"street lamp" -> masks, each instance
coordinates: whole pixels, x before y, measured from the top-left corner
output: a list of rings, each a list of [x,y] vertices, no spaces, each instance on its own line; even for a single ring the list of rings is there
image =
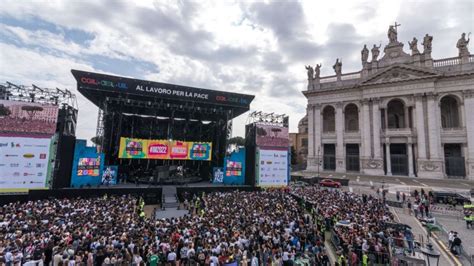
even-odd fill
[[[426,245],[426,248],[420,248],[421,251],[425,257],[425,262],[426,262],[428,266],[437,266],[439,262],[440,252],[434,250],[432,244],[428,242]]]

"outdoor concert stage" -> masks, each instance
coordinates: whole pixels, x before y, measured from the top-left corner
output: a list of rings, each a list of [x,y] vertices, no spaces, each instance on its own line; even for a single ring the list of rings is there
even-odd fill
[[[100,150],[104,155],[104,165],[117,165],[119,177],[126,178],[130,181],[139,178],[141,182],[160,182],[199,176],[203,180],[209,180],[213,167],[222,166],[226,150],[226,143],[232,128],[232,119],[248,111],[254,96],[199,88],[134,79],[75,70],[70,70],[77,81],[77,90],[99,108],[96,139]],[[177,152],[188,151],[184,155]]]

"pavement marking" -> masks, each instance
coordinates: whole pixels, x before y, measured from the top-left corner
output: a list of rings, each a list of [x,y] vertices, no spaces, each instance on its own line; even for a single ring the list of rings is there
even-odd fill
[[[406,183],[402,181],[399,182],[403,185],[406,185]]]
[[[456,256],[452,255],[452,254],[442,241],[435,235],[437,234],[432,234],[433,238],[435,238],[437,242],[441,246],[445,253],[448,253],[450,256],[454,261],[457,265],[462,266],[462,264]]]
[[[400,224],[401,221],[397,213],[394,208],[395,207],[389,207],[392,209],[392,213],[395,215],[396,219],[396,221],[397,219]]]
[[[428,185],[425,185],[427,184],[421,182],[417,180],[412,180],[415,182],[423,186],[428,187]]]
[[[466,183],[460,182],[460,184],[464,185],[469,187],[470,185]]]

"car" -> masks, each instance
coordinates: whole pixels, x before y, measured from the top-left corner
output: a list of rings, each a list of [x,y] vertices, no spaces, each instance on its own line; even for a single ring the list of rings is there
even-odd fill
[[[433,198],[435,202],[440,203],[448,204],[454,202],[459,205],[469,204],[472,203],[470,199],[460,194],[455,192],[441,191],[434,191],[433,194]]]
[[[324,179],[319,182],[319,184],[320,186],[325,187],[330,187],[339,188],[341,187],[341,183],[330,179]]]

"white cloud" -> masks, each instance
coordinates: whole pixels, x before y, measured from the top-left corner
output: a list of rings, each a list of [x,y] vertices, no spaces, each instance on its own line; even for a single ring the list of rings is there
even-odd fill
[[[433,50],[434,58],[456,56],[455,43],[460,33],[473,31],[473,2],[468,0],[424,1],[401,0],[389,1],[316,1],[290,2],[189,1],[161,1],[145,0],[134,3],[127,1],[32,1],[27,4],[12,0],[4,0],[0,12],[0,81],[10,80],[22,84],[34,83],[42,86],[75,88],[74,80],[70,72],[71,68],[94,70],[94,56],[131,61],[147,62],[157,67],[145,70],[136,78],[142,78],[185,85],[238,92],[257,95],[250,108],[257,110],[289,114],[291,130],[296,131],[298,121],[304,116],[306,101],[300,91],[306,87],[306,77],[305,64],[323,63],[322,75],[332,75],[331,66],[337,57],[344,57],[343,72],[360,70],[359,54],[364,42],[369,45],[386,41],[387,26],[395,21],[401,23],[399,40],[405,42],[416,36],[420,39],[426,32],[434,35]],[[95,119],[98,109],[78,94],[80,108],[78,131],[78,137],[90,139],[95,133]],[[3,23],[2,17],[24,22],[45,21],[62,30],[50,31],[46,28],[36,29],[26,26]],[[86,31],[93,38],[85,43],[75,42],[64,33],[68,30]],[[234,133],[244,135],[245,114],[234,122]],[[131,75],[131,70],[124,69],[119,72]],[[115,73],[105,67],[100,71]]]

